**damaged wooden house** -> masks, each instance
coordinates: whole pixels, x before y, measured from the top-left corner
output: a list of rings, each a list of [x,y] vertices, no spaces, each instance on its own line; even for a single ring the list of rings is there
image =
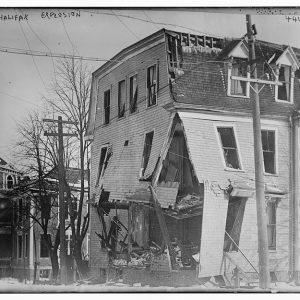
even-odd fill
[[[91,160],[91,219],[90,264],[91,274],[104,280],[116,268],[115,274],[121,274],[120,270],[126,269],[126,276],[140,277],[162,272],[174,274],[186,274],[198,278],[231,274],[236,267],[247,282],[253,281],[258,270],[256,206],[254,183],[254,163],[251,87],[249,82],[239,80],[251,77],[247,39],[233,40],[177,32],[162,29],[126,48],[117,54],[93,73],[87,140],[92,141]],[[298,258],[298,229],[297,216],[299,180],[298,176],[299,114],[300,95],[298,50],[287,46],[257,40],[256,47],[258,77],[267,80],[279,81],[281,85],[260,85],[262,137],[265,177],[265,205],[268,230],[268,241],[271,271],[275,280],[287,280],[299,271]]]

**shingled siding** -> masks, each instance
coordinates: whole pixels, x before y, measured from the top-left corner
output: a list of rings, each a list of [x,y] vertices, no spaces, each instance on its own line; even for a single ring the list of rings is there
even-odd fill
[[[253,142],[252,126],[251,119],[241,119],[226,121],[216,115],[208,117],[211,119],[198,119],[196,114],[185,113],[180,115],[182,120],[187,139],[188,148],[200,182],[217,183],[221,188],[225,188],[229,185],[229,181],[244,181],[254,185],[254,165]],[[270,257],[271,269],[287,274],[288,270],[289,240],[289,204],[290,192],[282,198],[277,207],[276,245],[277,243],[276,251],[270,251]],[[278,175],[265,175],[265,183],[275,184],[280,188],[287,191],[290,191],[289,185],[290,139],[288,123],[279,122],[271,124],[262,118],[262,126],[268,126],[267,128],[273,128],[277,130]],[[241,232],[240,247],[255,266],[258,262],[257,247],[257,227],[256,206],[255,199],[248,198]],[[240,159],[243,167],[243,171],[230,171],[224,170],[222,149],[220,147],[216,130],[217,125],[226,125],[235,127],[235,135],[238,143]],[[214,212],[206,210],[205,201],[210,201],[211,197],[205,197],[203,214],[209,214],[208,218],[203,217],[202,229],[204,230],[213,224],[218,227],[219,222],[224,222],[224,219],[218,217],[220,213],[218,210]],[[218,197],[219,201],[223,202],[227,201],[222,192]],[[241,261],[248,272],[253,272],[253,269]],[[208,238],[205,232],[202,232],[202,239],[204,244],[204,236]],[[212,241],[216,238],[212,235]],[[215,263],[220,265],[218,260]]]
[[[183,75],[178,75],[172,89],[176,101],[178,102],[204,106],[206,108],[217,109],[227,111],[235,110],[241,112],[252,112],[252,102],[250,98],[245,98],[228,96],[228,61],[221,62],[213,62],[219,59],[216,52],[207,53],[194,50],[187,52],[183,52]],[[288,115],[295,109],[299,108],[300,102],[300,86],[299,79],[295,76],[294,83],[294,103],[275,102],[275,97],[274,86],[265,85],[260,94],[260,103],[262,115]],[[260,63],[257,67],[259,79],[263,73],[263,67]],[[250,88],[250,94],[253,94],[251,90]]]
[[[97,194],[97,190],[95,186],[100,157],[100,147],[108,142],[112,147],[112,155],[107,166],[105,173],[103,185],[104,190],[110,192],[110,200],[124,200],[137,189],[148,185],[148,183],[138,181],[141,167],[144,144],[145,133],[154,130],[154,135],[149,163],[154,168],[160,152],[167,137],[167,133],[171,120],[171,114],[161,107],[171,101],[170,96],[168,82],[168,77],[165,52],[165,45],[162,43],[140,54],[136,55],[113,70],[99,81],[97,110],[96,117],[94,137],[91,156],[91,195]],[[96,276],[99,276],[99,269],[101,265],[101,259],[104,263],[108,254],[99,248],[99,239],[94,232],[101,232],[101,224],[94,208],[91,211],[91,261],[90,259],[91,273]],[[146,107],[146,76],[147,68],[158,60],[159,62],[159,90],[158,94],[157,105],[149,108]],[[129,78],[135,73],[138,77],[138,111],[132,114],[129,113]],[[120,119],[117,117],[118,111],[117,103],[118,91],[118,82],[125,79],[126,81],[127,93],[125,118]],[[103,101],[104,91],[111,88],[111,123],[107,125],[103,125]],[[128,140],[128,146],[123,145],[126,140]],[[144,61],[143,63],[131,62],[133,61]],[[127,222],[123,223],[127,226]]]

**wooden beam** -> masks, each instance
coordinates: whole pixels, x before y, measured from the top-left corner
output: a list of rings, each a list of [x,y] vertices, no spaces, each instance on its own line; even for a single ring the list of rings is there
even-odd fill
[[[235,76],[234,76],[229,77],[233,80],[237,80],[241,81],[257,83],[261,84],[265,84],[281,86],[283,85],[283,83],[278,81],[271,81],[258,79],[250,78]]]
[[[163,213],[159,203],[155,192],[152,186],[150,184],[149,188],[151,192],[152,196],[152,202],[153,202],[157,217],[158,218],[159,224],[162,234],[164,241],[169,253],[170,257],[171,270],[175,268],[176,264],[175,252],[171,244],[171,242],[167,227]]]

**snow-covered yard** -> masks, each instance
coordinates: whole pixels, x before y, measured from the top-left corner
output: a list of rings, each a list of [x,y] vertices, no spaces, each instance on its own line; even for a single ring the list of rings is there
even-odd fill
[[[102,284],[81,284],[61,285],[39,284],[33,285],[32,282],[27,281],[27,283],[21,282],[13,278],[5,278],[0,280],[0,293],[67,293],[108,292],[215,292],[222,292],[226,293],[231,292],[265,292],[257,287],[234,289],[217,287],[210,284],[200,285],[196,285],[184,288],[164,286],[154,287],[147,285],[142,286],[139,282],[132,285],[125,284],[121,282],[113,282]],[[275,284],[271,284],[271,293],[285,292],[292,293],[300,293],[300,286],[296,287],[294,283],[286,283],[280,282]]]

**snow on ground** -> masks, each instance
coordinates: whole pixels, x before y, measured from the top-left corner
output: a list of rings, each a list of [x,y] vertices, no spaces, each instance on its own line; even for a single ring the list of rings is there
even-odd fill
[[[236,289],[222,288],[214,286],[197,285],[183,288],[169,287],[170,286],[151,287],[148,285],[142,287],[140,283],[136,283],[132,285],[125,284],[121,282],[114,282],[102,284],[97,284],[85,285],[81,284],[61,285],[39,284],[34,285],[29,280],[27,283],[21,282],[14,278],[2,278],[0,281],[0,293],[64,293],[111,292],[178,292],[226,292],[224,293],[233,292],[248,292],[253,293],[266,292],[257,287]],[[293,282],[291,283],[279,282],[275,284],[271,284],[270,292],[273,293],[300,293],[300,286],[296,286]]]

